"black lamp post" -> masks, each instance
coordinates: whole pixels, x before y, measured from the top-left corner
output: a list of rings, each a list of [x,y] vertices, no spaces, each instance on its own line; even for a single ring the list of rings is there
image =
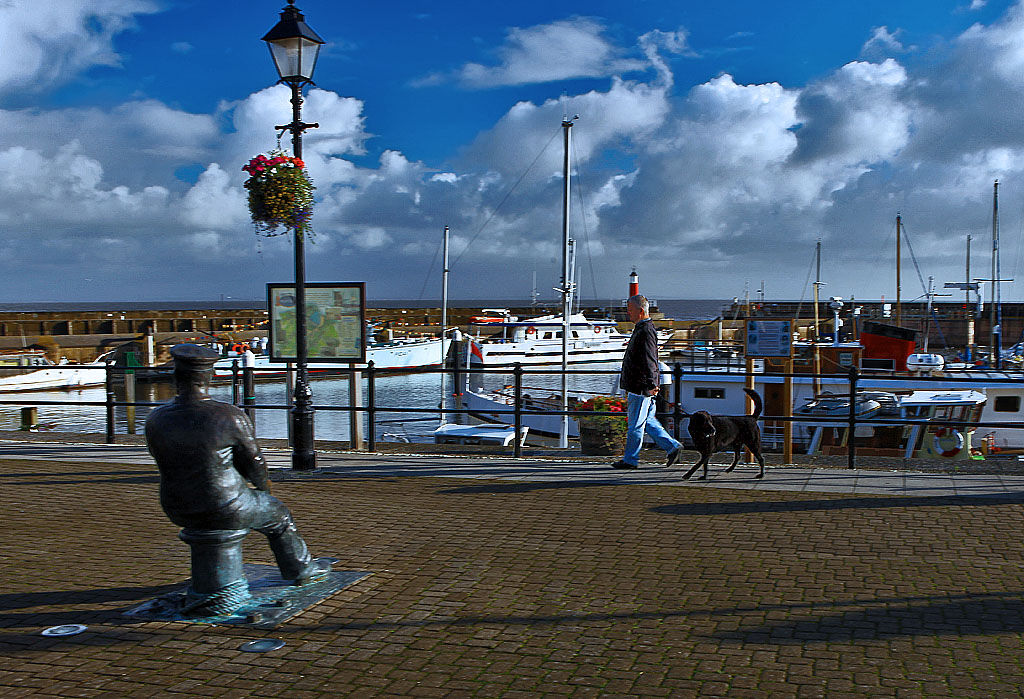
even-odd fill
[[[312,77],[320,46],[325,42],[305,23],[303,14],[294,6],[294,0],[288,0],[288,5],[280,12],[280,20],[262,39],[267,42],[281,81],[290,86],[292,93],[293,120],[290,124],[274,127],[279,130],[291,131],[294,157],[302,159],[302,133],[308,128],[318,128],[318,123],[305,123],[301,122],[302,86],[313,83]],[[292,412],[292,466],[294,470],[316,470],[313,417],[312,396],[308,381],[308,354],[306,329],[304,233],[297,226],[294,237],[295,291],[297,373]]]

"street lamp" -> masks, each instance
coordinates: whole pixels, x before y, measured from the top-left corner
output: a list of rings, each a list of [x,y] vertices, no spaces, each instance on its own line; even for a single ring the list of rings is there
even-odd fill
[[[294,0],[288,0],[288,5],[280,12],[280,21],[261,39],[267,42],[281,81],[291,87],[293,116],[291,124],[275,126],[276,130],[291,132],[294,158],[302,159],[302,133],[308,128],[318,128],[318,123],[305,123],[301,122],[302,86],[313,83],[312,77],[320,47],[324,42],[305,22],[305,18],[294,4]],[[297,371],[292,412],[292,469],[306,471],[317,469],[314,438],[312,396],[308,381],[308,353],[306,331],[305,272],[304,235],[297,225],[294,236],[295,294]]]

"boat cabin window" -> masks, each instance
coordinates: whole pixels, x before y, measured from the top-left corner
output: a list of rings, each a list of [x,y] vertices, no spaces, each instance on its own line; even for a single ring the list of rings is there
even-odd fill
[[[1021,400],[1019,396],[1006,395],[1004,396],[996,396],[993,407],[994,412],[1011,412],[1015,413],[1020,411]]]
[[[694,398],[715,399],[724,399],[724,388],[694,387]]]
[[[553,337],[553,333],[551,332],[545,332],[543,338],[544,339],[552,339]]]
[[[571,331],[572,336],[574,339],[578,339],[579,335],[577,331]]]

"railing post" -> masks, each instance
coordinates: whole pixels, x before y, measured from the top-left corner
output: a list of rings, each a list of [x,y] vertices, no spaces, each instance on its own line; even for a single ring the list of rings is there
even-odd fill
[[[239,368],[238,358],[237,358],[232,361],[232,404],[237,406],[241,404],[240,395]]]
[[[243,370],[242,374],[243,392],[243,399],[244,409],[254,426],[256,421],[256,409],[253,407],[256,403],[255,388],[255,355],[250,351],[246,351],[243,360]]]
[[[113,365],[112,361],[108,359],[105,366],[106,412],[106,444],[113,444],[116,442],[115,433],[115,423],[114,406],[115,398],[113,380]]]
[[[849,423],[847,445],[848,443],[848,469],[855,469],[855,439],[854,439],[856,424],[856,389],[859,375],[856,366],[852,366],[849,371],[850,391]]]
[[[132,435],[136,434],[136,409],[135,405],[136,399],[136,376],[134,370],[127,370],[124,375],[124,379],[126,407],[126,417],[127,425],[126,430],[128,434]]]
[[[376,452],[375,423],[376,414],[375,399],[375,373],[376,371],[374,362],[370,360],[367,365],[367,420],[368,424],[367,449],[371,452]]]
[[[673,389],[674,397],[673,420],[673,436],[679,442],[681,429],[681,420],[683,412],[681,407],[682,389],[681,383],[683,371],[681,364],[678,361],[673,364]]]
[[[362,372],[353,364],[349,364],[349,379],[350,413],[350,449],[354,451],[361,451],[366,448],[362,418],[363,407],[362,384]]]
[[[514,436],[513,440],[514,446],[514,458],[522,458],[522,453],[521,433],[522,429],[522,384],[523,368],[521,363],[516,362],[514,366]]]

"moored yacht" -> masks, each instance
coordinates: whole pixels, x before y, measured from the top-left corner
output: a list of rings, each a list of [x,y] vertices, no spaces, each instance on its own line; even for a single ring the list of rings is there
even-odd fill
[[[505,319],[471,324],[471,333],[480,338],[473,341],[470,362],[489,367],[512,366],[517,363],[533,366],[561,364],[564,322],[561,315],[551,315],[524,320]],[[570,318],[570,333],[568,345],[568,362],[575,363],[621,361],[629,336],[619,332],[613,320],[589,320],[582,314],[572,314]]]

